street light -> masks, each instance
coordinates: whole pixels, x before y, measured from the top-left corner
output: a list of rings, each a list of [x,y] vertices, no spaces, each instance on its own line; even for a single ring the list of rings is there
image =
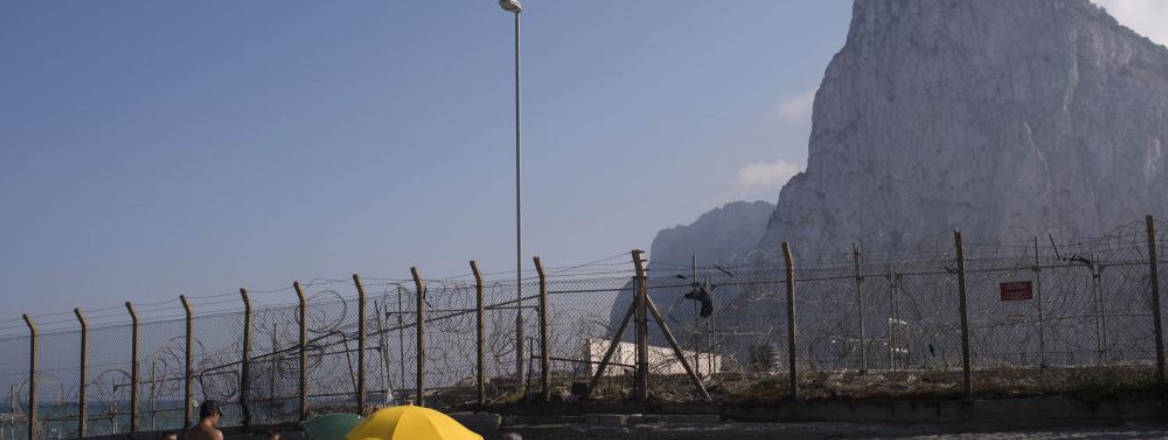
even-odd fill
[[[514,14],[514,37],[515,119],[515,182],[516,216],[516,290],[518,303],[516,325],[516,367],[517,377],[522,385],[524,382],[524,356],[523,343],[524,337],[522,315],[522,285],[521,194],[521,164],[520,87],[520,14],[522,7],[519,0],[500,0],[499,4],[502,9]]]
[[[521,3],[517,0],[500,0],[499,3],[502,8],[506,11],[511,12],[518,13],[522,11],[522,7]]]

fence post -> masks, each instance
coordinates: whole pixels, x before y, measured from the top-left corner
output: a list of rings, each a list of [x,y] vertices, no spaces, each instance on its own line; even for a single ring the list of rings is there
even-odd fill
[[[184,410],[183,408],[184,419],[183,426],[188,427],[192,425],[193,405],[193,390],[192,386],[193,376],[193,314],[189,301],[185,295],[179,295],[180,301],[184,309],[185,317],[185,343],[184,366]]]
[[[126,302],[125,305],[131,317],[132,323],[131,356],[131,375],[130,418],[130,433],[137,432],[138,420],[138,398],[139,370],[139,323],[138,316],[131,302]]]
[[[87,425],[87,402],[86,393],[87,389],[88,355],[88,324],[84,314],[79,308],[75,308],[74,313],[78,320],[81,332],[79,360],[78,405],[79,412],[78,437],[85,437]]]
[[[642,250],[632,250],[632,258],[636,274],[634,285],[635,291],[635,316],[636,332],[635,336],[637,352],[636,357],[636,375],[635,392],[637,400],[644,402],[648,400],[648,376],[649,372],[648,361],[648,344],[647,309],[647,291],[645,279],[645,266]]]
[[[888,267],[889,297],[888,334],[888,349],[889,371],[896,371],[893,324],[893,320],[898,317],[897,302],[897,276],[894,270],[892,263],[889,263]]]
[[[533,258],[539,280],[539,299],[540,351],[540,358],[541,374],[540,378],[541,388],[541,394],[543,401],[550,401],[551,394],[550,381],[550,375],[548,317],[548,295],[546,281],[546,276],[542,266],[540,258],[537,256]]]
[[[239,290],[244,306],[244,320],[243,339],[240,387],[240,405],[241,409],[243,426],[248,427],[251,423],[251,417],[249,405],[250,369],[251,342],[252,330],[252,309],[250,300],[246,288],[240,288]]]
[[[791,397],[794,401],[799,399],[798,377],[796,357],[797,330],[796,323],[794,258],[789,245],[787,242],[782,242],[782,249],[785,261],[786,289],[788,328],[788,355],[789,379],[789,385],[791,392]]]
[[[1153,315],[1153,319],[1155,335],[1156,359],[1156,378],[1159,385],[1164,385],[1165,379],[1165,365],[1163,341],[1161,308],[1158,269],[1158,260],[1156,244],[1156,237],[1154,219],[1153,215],[1146,215],[1147,238],[1148,242],[1149,268],[1151,280]]]
[[[485,393],[485,343],[484,302],[484,293],[482,277],[475,260],[470,260],[471,269],[475,279],[476,300],[476,383],[477,403],[479,407],[484,407],[486,402]]]
[[[306,370],[307,362],[306,350],[307,346],[307,299],[298,281],[295,281],[293,286],[298,298],[299,329],[298,356],[299,377],[298,386],[298,420],[303,421],[307,419],[307,374]]]
[[[1043,313],[1042,283],[1041,272],[1041,265],[1038,247],[1038,239],[1036,235],[1034,238],[1034,252],[1035,260],[1034,271],[1038,321],[1039,339],[1040,361],[1040,368],[1045,369],[1047,365],[1045,347],[1045,337],[1044,333],[1045,321]]]
[[[961,332],[963,372],[963,390],[966,397],[972,397],[971,361],[970,357],[966,283],[965,261],[962,236],[960,230],[955,230],[954,233],[956,253],[956,258],[958,285]]]
[[[28,389],[28,395],[27,428],[28,440],[36,440],[36,424],[38,403],[37,400],[37,382],[36,378],[37,364],[37,328],[32,317],[27,314],[23,314],[22,316],[30,332],[29,370]]]
[[[853,243],[853,252],[855,272],[855,279],[856,301],[859,325],[860,350],[861,364],[860,372],[867,372],[866,340],[863,305],[862,298],[862,290],[861,286],[864,280],[860,265],[861,252],[855,242]]]
[[[424,331],[425,321],[425,285],[416,267],[411,267],[411,274],[415,284],[416,292],[415,318],[416,348],[416,379],[415,386],[416,390],[415,404],[419,406],[424,406],[424,391],[425,387],[424,380],[425,356]]]
[[[365,412],[365,364],[366,330],[365,320],[366,312],[366,296],[363,287],[357,274],[353,274],[352,277],[358,292],[358,355],[357,402],[358,410],[358,414],[363,416]]]
[[[661,314],[650,297],[646,297],[648,310],[658,324],[660,330],[669,344],[673,351],[675,356],[681,364],[686,373],[707,402],[713,402],[701,380],[689,364],[681,349]]]

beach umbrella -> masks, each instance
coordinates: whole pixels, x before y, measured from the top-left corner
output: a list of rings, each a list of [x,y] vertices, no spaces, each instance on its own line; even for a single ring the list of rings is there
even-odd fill
[[[353,414],[334,413],[315,417],[303,423],[302,427],[309,438],[313,440],[345,440],[345,435],[361,422],[361,418]]]
[[[471,431],[447,415],[428,408],[409,405],[381,409],[366,417],[346,435],[347,440],[483,440],[482,436]]]

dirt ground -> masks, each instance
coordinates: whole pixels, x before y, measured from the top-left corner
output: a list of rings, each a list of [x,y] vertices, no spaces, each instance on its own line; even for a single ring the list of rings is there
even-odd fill
[[[1088,425],[1033,429],[995,429],[991,426],[979,425],[929,424],[865,424],[830,422],[809,422],[805,423],[738,423],[704,424],[669,423],[630,426],[576,425],[532,425],[503,427],[499,433],[512,432],[520,433],[526,440],[643,439],[688,440],[709,440],[732,439],[738,440],[787,439],[875,439],[946,440],[985,439],[999,440],[1012,439],[1153,439],[1168,438],[1168,423],[1109,425]]]
[[[1156,425],[1134,425],[1103,427],[1068,427],[1052,429],[1041,429],[1010,431],[992,431],[960,433],[908,435],[892,433],[861,438],[887,439],[934,440],[965,440],[969,439],[1010,440],[1086,439],[1163,439],[1168,438],[1168,424]]]

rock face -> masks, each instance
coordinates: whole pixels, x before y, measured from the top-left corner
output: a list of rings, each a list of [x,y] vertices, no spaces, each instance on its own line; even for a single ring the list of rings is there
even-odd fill
[[[830,63],[815,99],[807,169],[785,185],[759,246],[771,249],[788,240],[797,249],[847,248],[856,240],[881,246],[911,246],[943,236],[954,227],[982,242],[1041,235],[1053,226],[1056,239],[1101,235],[1117,225],[1140,220],[1145,214],[1168,215],[1168,92],[1168,50],[1120,25],[1104,11],[1085,0],[857,0],[846,43]]]
[[[702,215],[690,225],[681,225],[659,231],[652,243],[648,256],[649,263],[647,267],[650,275],[660,277],[679,273],[689,276],[688,268],[696,255],[698,265],[707,266],[714,264],[729,265],[743,260],[755,248],[776,205],[761,201],[753,202],[735,201]],[[687,323],[693,320],[694,308],[691,301],[679,301],[687,288],[655,290],[651,292],[653,300],[664,313]],[[610,327],[616,329],[629,306],[632,295],[619,295],[610,314]],[[654,344],[664,344],[664,340],[654,328],[652,338]],[[630,329],[625,335],[626,340],[633,340],[633,333]],[[718,302],[729,301],[729,296],[723,295]]]
[[[690,225],[681,225],[659,231],[652,243],[649,254],[649,270],[665,265],[678,266],[689,266],[692,255],[700,259],[699,264],[725,264],[736,259],[740,260],[754,248],[762,234],[775,205],[761,201],[752,202],[736,201],[710,211],[702,215]]]

